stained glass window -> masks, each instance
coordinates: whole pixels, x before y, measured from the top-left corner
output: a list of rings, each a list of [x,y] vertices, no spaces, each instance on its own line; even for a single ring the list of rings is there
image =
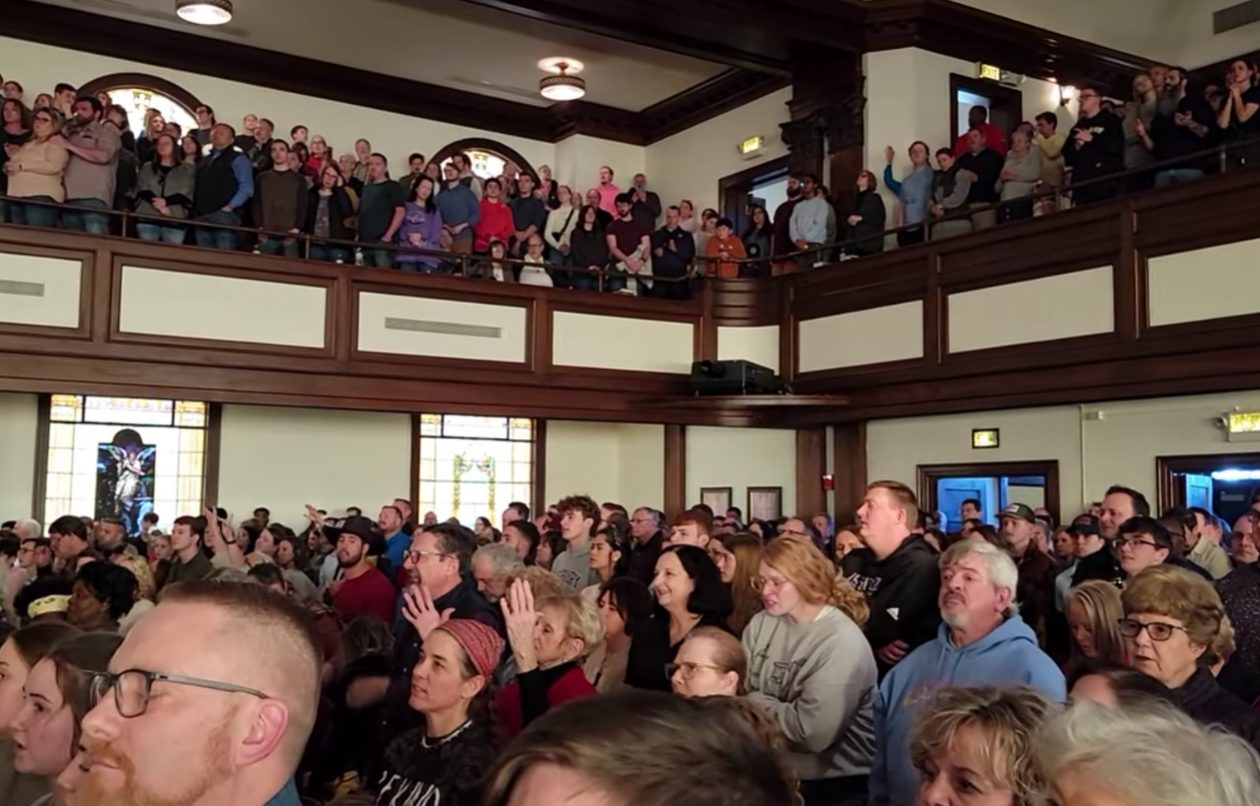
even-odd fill
[[[183,133],[188,133],[198,126],[195,117],[177,101],[159,92],[144,88],[116,88],[108,91],[111,102],[121,105],[127,112],[130,129],[138,136],[145,131],[145,115],[148,109],[154,109],[161,113],[165,121],[179,124]]]
[[[422,414],[420,418],[420,434],[419,513],[434,512],[440,520],[454,516],[469,526],[482,515],[497,525],[499,512],[511,501],[529,502],[531,498],[534,442],[534,422],[527,418],[483,417],[479,416]]]
[[[482,179],[497,178],[503,175],[507,163],[502,157],[494,153],[479,149],[470,149],[465,152],[468,156],[471,164],[471,169],[474,175]],[[449,158],[443,162],[443,167],[451,159]]]
[[[142,516],[149,511],[157,512],[166,527],[178,515],[201,512],[203,498],[208,406],[205,402],[52,394],[49,406],[48,458],[43,518],[50,520],[66,514],[121,518],[130,534],[138,533]]]

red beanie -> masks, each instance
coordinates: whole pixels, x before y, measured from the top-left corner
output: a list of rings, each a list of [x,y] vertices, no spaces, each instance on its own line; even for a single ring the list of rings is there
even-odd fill
[[[451,619],[438,628],[448,633],[463,649],[477,673],[487,678],[492,675],[498,663],[504,647],[504,641],[493,628],[479,621],[468,619]]]

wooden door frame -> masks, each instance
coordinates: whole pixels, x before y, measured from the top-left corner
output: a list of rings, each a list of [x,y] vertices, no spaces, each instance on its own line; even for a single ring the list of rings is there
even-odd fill
[[[752,183],[763,176],[783,172],[790,173],[790,155],[786,155],[772,160],[757,163],[739,172],[723,177],[719,180],[718,205],[719,217],[731,217],[732,221],[737,221],[730,213],[732,209],[739,210],[743,199],[751,190]],[[774,210],[767,210],[768,216],[773,217]],[[701,211],[697,209],[696,213],[697,217]]]
[[[972,77],[951,73],[949,89],[950,121],[950,135],[947,141],[951,149],[958,136],[959,120],[956,99],[957,91],[961,90],[975,94],[987,96],[994,100],[1001,98],[1007,102],[1016,101],[1016,106],[1021,110],[1021,114],[1016,116],[1022,119],[1022,91],[991,80]]]
[[[988,477],[1041,475],[1046,479],[1044,507],[1056,518],[1056,522],[1060,519],[1059,460],[1030,460],[917,465],[917,494],[922,509],[933,513],[937,507],[935,487],[938,479],[950,477]]]
[[[1209,473],[1214,469],[1227,464],[1260,464],[1260,446],[1255,451],[1240,453],[1166,455],[1156,457],[1157,496],[1156,509],[1161,512],[1173,506],[1184,506],[1184,493],[1179,493],[1175,475],[1187,473]]]

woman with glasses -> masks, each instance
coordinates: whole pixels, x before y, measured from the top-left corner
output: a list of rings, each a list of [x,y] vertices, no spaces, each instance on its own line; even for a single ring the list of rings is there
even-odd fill
[[[599,576],[599,582],[586,587],[581,591],[583,598],[594,603],[599,596],[603,586],[614,578],[625,576],[629,570],[631,551],[626,530],[617,523],[605,523],[597,529],[590,546],[590,567]]]
[[[692,630],[705,625],[729,631],[728,619],[732,611],[730,588],[722,582],[719,570],[704,549],[689,545],[677,545],[664,549],[657,561],[652,587],[658,602],[647,624],[632,639],[625,682],[632,687],[669,691],[670,685],[664,670],[667,664],[673,662],[683,641]]]
[[[711,627],[701,627],[691,632],[683,642],[674,661],[665,667],[674,692],[682,697],[742,696],[746,694],[747,659],[738,638],[725,631]]]
[[[1131,666],[1155,678],[1174,690],[1187,714],[1203,724],[1218,724],[1260,748],[1260,715],[1250,709],[1247,704],[1219,686],[1206,665],[1205,654],[1215,641],[1222,627],[1224,609],[1219,596],[1211,583],[1179,568],[1161,565],[1144,570],[1130,581],[1122,594],[1123,616],[1120,624]]]
[[[136,230],[139,237],[147,241],[163,241],[169,244],[183,244],[187,229],[179,223],[188,220],[195,191],[195,166],[181,159],[175,139],[164,133],[157,136],[154,159],[144,164],[139,171],[135,211],[149,219],[136,221]]]
[[[69,157],[68,151],[52,139],[61,129],[61,116],[53,109],[41,109],[34,113],[32,120],[32,133],[27,141],[11,153],[3,168],[9,179],[8,194],[15,199],[26,199],[27,203],[14,201],[11,212],[13,223],[48,228],[55,226],[59,214],[55,205],[65,201],[64,176]]]
[[[23,705],[7,727],[15,748],[14,767],[18,772],[47,779],[48,787],[75,757],[80,740],[82,719],[94,704],[92,670],[105,669],[123,639],[113,633],[84,633],[62,640],[31,668],[25,682]],[[35,804],[50,803],[49,799],[40,799]]]
[[[553,287],[553,281],[545,265],[545,245],[541,234],[535,233],[528,238],[518,280],[519,284],[546,287]]]
[[[1065,613],[1071,636],[1071,665],[1085,661],[1109,663],[1124,663],[1126,658],[1124,639],[1120,635],[1119,625],[1122,613],[1120,592],[1112,583],[1100,580],[1092,580],[1083,583],[1070,590],[1065,599]]]
[[[743,635],[743,645],[749,661],[748,697],[777,721],[788,743],[788,755],[800,780],[806,806],[865,800],[874,749],[873,703],[876,696],[877,672],[874,657],[861,628],[869,613],[864,596],[853,589],[811,540],[795,536],[778,537],[764,548],[756,582],[765,610],[753,617]]]
[[[600,586],[596,604],[604,632],[604,639],[588,657],[583,667],[586,675],[600,694],[624,688],[629,651],[632,638],[651,616],[653,605],[651,594],[639,580],[628,576],[622,576],[611,579]]]
[[[730,586],[733,610],[728,622],[730,629],[737,635],[741,634],[753,616],[761,610],[761,598],[752,585],[760,562],[762,541],[752,534],[740,533],[711,539],[706,550],[718,569],[723,582]]]
[[[22,709],[24,701],[23,691],[32,668],[45,658],[59,642],[79,634],[78,630],[64,621],[51,621],[27,626],[13,633],[0,647],[0,803],[27,806],[49,792],[49,780],[43,776],[18,773],[14,767],[15,748],[6,729]]]

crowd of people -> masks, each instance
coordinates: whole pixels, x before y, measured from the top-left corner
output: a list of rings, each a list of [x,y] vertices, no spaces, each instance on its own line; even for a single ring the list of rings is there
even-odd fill
[[[806,806],[1085,803],[1131,806],[1243,806],[1260,802],[1260,550],[1260,492],[1232,526],[1206,510],[1173,508],[1156,518],[1142,493],[1119,485],[1067,524],[1017,501],[992,514],[969,498],[950,529],[943,514],[922,512],[913,491],[897,481],[877,481],[847,525],[824,513],[746,523],[738,508],[718,513],[700,504],[675,517],[574,494],[535,514],[521,501],[465,525],[394,498],[371,519],[358,506],[330,515],[309,505],[301,532],[274,521],[265,507],[238,525],[221,509],[176,517],[166,530],[151,511],[135,535],[116,520],[60,516],[46,529],[30,518],[3,524],[5,622],[0,661],[0,799],[6,806],[142,803],[254,806],[304,803],[371,804],[802,804]]]

